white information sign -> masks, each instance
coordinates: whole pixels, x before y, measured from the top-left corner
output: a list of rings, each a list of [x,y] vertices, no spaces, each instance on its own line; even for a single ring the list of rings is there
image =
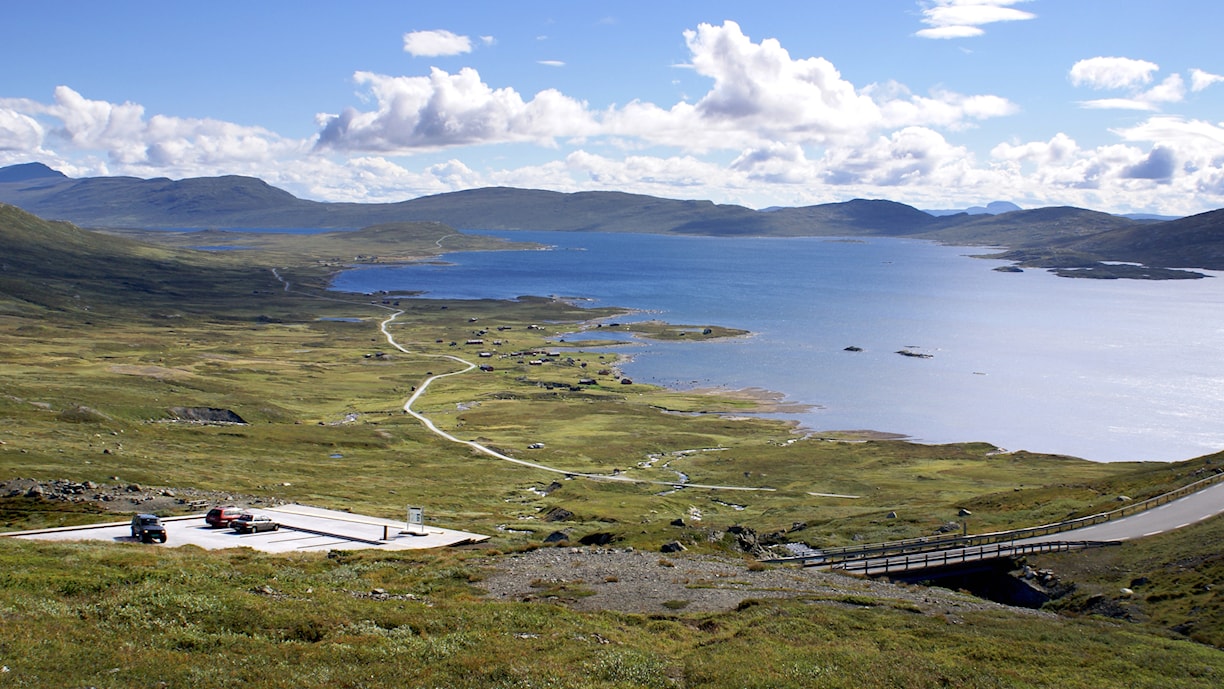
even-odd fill
[[[407,509],[407,527],[406,531],[410,533],[425,533],[423,507],[415,507],[409,506]]]

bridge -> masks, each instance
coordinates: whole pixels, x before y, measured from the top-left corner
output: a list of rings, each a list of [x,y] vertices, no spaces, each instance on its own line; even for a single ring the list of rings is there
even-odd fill
[[[1120,545],[1123,541],[1150,536],[1185,527],[1224,512],[1224,471],[1156,497],[1127,505],[1116,510],[1046,525],[968,536],[938,536],[866,545],[825,549],[797,556],[771,559],[766,562],[792,563],[872,576],[901,576],[952,569],[963,571],[975,565],[985,566],[996,561],[1027,555]]]

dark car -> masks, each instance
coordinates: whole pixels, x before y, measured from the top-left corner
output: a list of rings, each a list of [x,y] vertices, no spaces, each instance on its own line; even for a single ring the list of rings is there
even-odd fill
[[[211,508],[205,518],[206,523],[215,528],[227,527],[233,521],[241,516],[243,512],[240,508],[232,506],[225,506]]]
[[[230,522],[231,528],[240,533],[256,533],[264,531],[275,531],[279,529],[279,524],[268,516],[245,513]]]
[[[131,535],[133,539],[137,539],[144,543],[150,543],[154,541],[165,543],[167,539],[166,529],[157,516],[152,514],[138,514],[132,517],[131,526]]]

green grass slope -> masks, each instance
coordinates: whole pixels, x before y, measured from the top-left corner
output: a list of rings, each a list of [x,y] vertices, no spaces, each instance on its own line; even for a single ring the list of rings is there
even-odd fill
[[[207,286],[239,274],[248,275],[253,271],[247,267],[237,267],[216,256],[179,252],[123,238],[110,237],[86,231],[67,223],[48,222],[14,207],[0,204],[0,245],[5,249],[0,262],[0,293],[13,298],[12,304],[25,304],[83,313],[90,311],[98,303],[119,295],[126,295],[115,304],[130,302],[133,294],[161,293],[167,298],[207,292]]]
[[[1224,543],[1224,520],[1217,518],[1173,532],[1125,543],[1122,547],[1088,551],[1078,555],[1048,555],[1032,558],[1034,567],[1049,568],[1074,585],[1072,592],[1049,606],[1062,614],[1113,619],[1159,627],[1177,635],[1224,650],[1224,605],[1220,600],[1219,589],[1224,586],[1224,553],[1210,544]]]
[[[1106,621],[1017,614],[1000,610],[926,610],[899,600],[868,596],[751,601],[728,613],[650,615],[575,612],[553,603],[496,603],[479,600],[485,553],[370,554],[346,553],[271,556],[240,549],[212,553],[122,545],[4,543],[0,545],[0,651],[6,685],[33,687],[246,687],[304,689],[408,687],[605,689],[628,688],[876,688],[997,687],[1211,689],[1224,678],[1224,654],[1217,650]]]

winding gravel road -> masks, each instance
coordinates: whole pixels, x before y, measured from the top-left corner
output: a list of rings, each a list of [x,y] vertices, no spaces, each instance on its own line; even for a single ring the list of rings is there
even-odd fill
[[[431,431],[449,441],[466,446],[476,451],[500,460],[543,471],[601,481],[616,481],[628,483],[664,486],[672,488],[697,488],[732,491],[774,492],[772,488],[669,482],[634,478],[621,475],[592,474],[553,467],[512,457],[475,442],[459,438],[439,428],[427,417],[411,407],[425,393],[431,383],[439,379],[465,373],[477,368],[476,364],[457,356],[444,354],[432,355],[416,354],[420,356],[430,356],[451,360],[463,366],[460,370],[430,376],[419,385],[403,406],[404,411],[415,418]],[[401,352],[408,354],[414,354],[395,340],[388,327],[405,312],[398,310],[380,323],[380,329],[389,344]]]
[[[448,359],[462,366],[460,370],[430,376],[419,385],[403,406],[403,410],[416,419],[432,432],[453,443],[464,445],[478,452],[497,459],[542,471],[592,480],[660,486],[670,488],[696,488],[726,491],[757,492],[776,492],[774,488],[671,482],[634,478],[622,475],[594,474],[558,468],[515,458],[475,442],[459,438],[438,427],[428,417],[412,408],[414,403],[425,393],[431,383],[442,378],[466,373],[477,368],[476,364],[455,355],[415,353],[398,343],[388,327],[405,312],[382,304],[325,297],[315,294],[295,291],[296,293],[320,299],[371,306],[393,312],[380,323],[380,330],[390,346],[405,354]],[[287,292],[292,291],[290,282],[274,267],[271,271]],[[859,496],[828,493],[808,492],[815,497],[856,498]]]

